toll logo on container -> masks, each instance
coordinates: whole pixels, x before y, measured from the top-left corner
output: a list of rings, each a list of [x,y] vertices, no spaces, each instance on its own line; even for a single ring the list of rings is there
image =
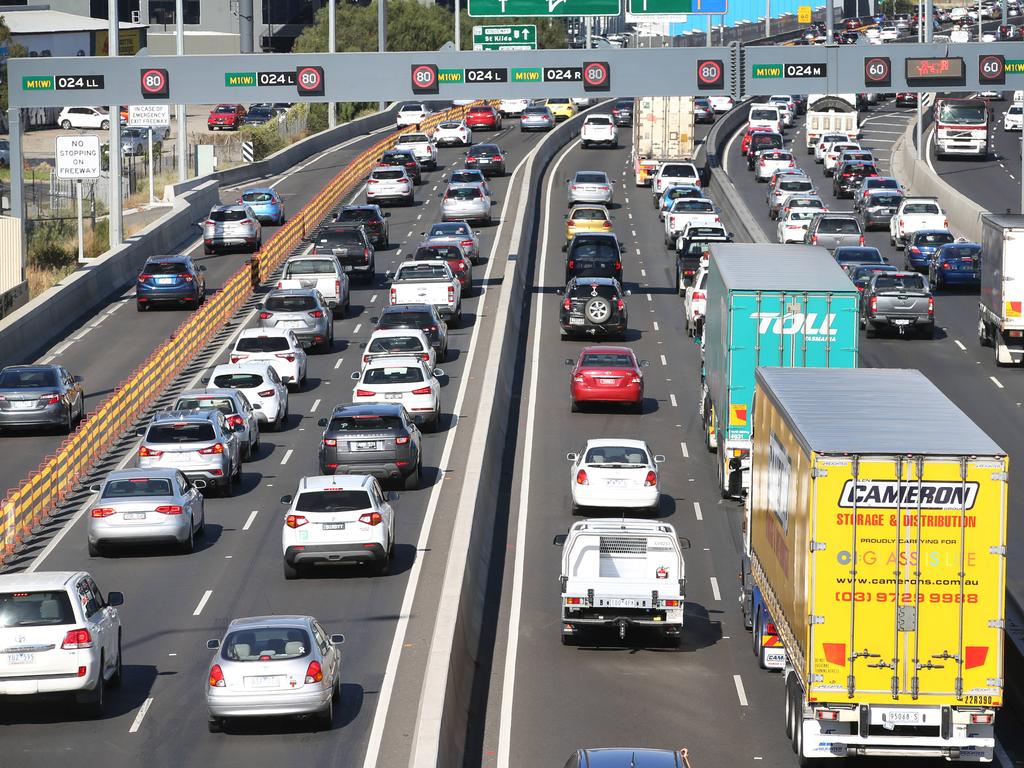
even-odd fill
[[[826,314],[820,321],[818,313],[801,313],[757,312],[751,314],[750,318],[758,321],[758,334],[763,335],[770,333],[777,336],[803,334],[811,340],[822,340],[835,338],[839,331],[834,326],[837,315],[833,313]]]
[[[876,509],[914,508],[951,510],[972,509],[976,502],[979,486],[978,482],[948,482],[926,481],[919,483],[915,481],[898,482],[894,480],[846,480],[839,501],[839,506],[843,508]]]

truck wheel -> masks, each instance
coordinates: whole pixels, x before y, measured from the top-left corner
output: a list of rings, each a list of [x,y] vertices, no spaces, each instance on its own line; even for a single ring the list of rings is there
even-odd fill
[[[761,614],[761,606],[757,607],[752,625],[752,651],[755,657],[760,658],[761,652],[760,632]]]
[[[793,699],[787,686],[786,694],[785,707],[784,717],[785,715],[785,732],[786,738],[791,740],[793,736],[793,716],[794,712],[793,707]]]
[[[725,466],[726,457],[720,455],[720,459],[718,462],[718,476],[721,499],[731,499],[732,497],[728,488],[728,483]]]

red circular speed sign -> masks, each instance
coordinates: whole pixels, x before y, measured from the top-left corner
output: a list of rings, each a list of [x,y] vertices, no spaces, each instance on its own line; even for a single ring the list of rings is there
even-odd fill
[[[298,66],[296,72],[296,84],[297,90],[300,95],[313,96],[322,96],[324,92],[324,76],[323,69],[318,66]]]
[[[140,87],[143,98],[152,99],[158,99],[167,98],[169,94],[169,79],[167,69],[149,68],[141,70],[140,81]]]
[[[724,68],[722,60],[699,60],[697,63],[696,73],[698,90],[716,90],[722,88],[724,83]]]
[[[864,60],[864,78],[865,86],[876,87],[886,87],[891,85],[891,61],[889,57],[869,57]]]
[[[436,65],[413,65],[411,71],[411,84],[413,92],[417,94],[438,94],[438,74]]]
[[[993,54],[979,56],[979,81],[992,84],[1005,84],[1005,60],[1003,56]]]
[[[582,78],[585,91],[606,91],[610,90],[610,68],[608,62],[584,62],[582,69]]]

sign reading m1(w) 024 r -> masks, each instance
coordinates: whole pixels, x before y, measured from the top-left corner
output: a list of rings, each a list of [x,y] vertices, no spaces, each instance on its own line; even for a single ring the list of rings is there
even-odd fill
[[[583,66],[556,66],[511,68],[487,68],[441,69],[432,64],[411,64],[410,86],[414,95],[437,95],[440,84],[459,85],[470,83],[581,83],[585,91],[605,92],[611,89],[611,69],[608,61],[583,62]]]

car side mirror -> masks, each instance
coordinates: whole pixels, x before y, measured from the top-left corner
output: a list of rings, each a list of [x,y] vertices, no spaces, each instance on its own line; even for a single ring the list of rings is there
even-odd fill
[[[562,547],[565,545],[567,538],[567,534],[558,534],[553,537],[553,542],[552,542],[554,546]]]
[[[106,603],[110,606],[115,607],[123,605],[125,601],[123,592],[118,591],[110,591],[108,594]]]
[[[371,317],[370,320],[372,323],[376,324],[379,322],[379,318],[377,317]]]
[[[283,504],[290,504],[294,497],[290,494],[286,494],[281,497],[280,502]]]
[[[89,487],[90,492],[98,492],[100,491],[102,486],[99,484],[94,484]]]
[[[639,363],[640,367],[649,367],[650,365],[650,361],[646,360],[640,360]]]
[[[624,295],[629,296],[633,295],[631,289],[627,289],[625,290],[624,291]]]
[[[207,271],[207,267],[204,265],[200,265],[198,268],[200,272],[205,272]]]
[[[665,456],[659,454],[654,456],[654,461],[657,465],[658,464],[665,462]]]
[[[576,462],[578,459],[578,454],[569,452],[571,453],[566,453],[566,460],[570,462]]]
[[[206,480],[202,479],[197,479],[192,481],[192,485],[196,488],[200,490],[204,489],[208,486]]]
[[[211,639],[206,642],[207,649],[212,650],[218,650],[220,647],[220,640],[216,639]]]
[[[625,245],[623,244],[619,244],[619,249],[620,253],[624,253],[625,251]]]
[[[74,375],[74,381],[77,383],[84,383],[84,377],[76,375],[75,377]]]
[[[262,406],[258,403],[253,403],[252,406],[253,410],[261,410]]]
[[[687,537],[678,537],[678,539],[681,549],[689,549],[693,546],[691,540]]]
[[[390,218],[392,214],[391,213],[389,210],[388,212],[384,212],[383,214],[385,218]]]
[[[141,427],[136,429],[136,432],[137,436],[144,436],[146,432],[146,428],[145,427]]]
[[[345,640],[345,636],[342,634],[331,634],[330,639],[331,643],[335,645],[339,645],[344,644]]]
[[[570,366],[574,365],[574,360],[570,358],[565,358],[564,363],[565,365]]]
[[[393,502],[399,500],[399,493],[393,490],[388,492],[387,496],[387,500]]]
[[[439,368],[435,368],[433,372],[433,376],[436,378],[444,377],[445,376],[445,372],[441,369]]]
[[[393,273],[389,270],[384,272],[385,279],[390,280],[393,278]]]
[[[360,376],[359,372],[353,372],[350,377],[353,380],[358,380]]]
[[[318,426],[322,427],[326,427],[328,423],[328,422],[326,418],[322,418],[317,421]]]

